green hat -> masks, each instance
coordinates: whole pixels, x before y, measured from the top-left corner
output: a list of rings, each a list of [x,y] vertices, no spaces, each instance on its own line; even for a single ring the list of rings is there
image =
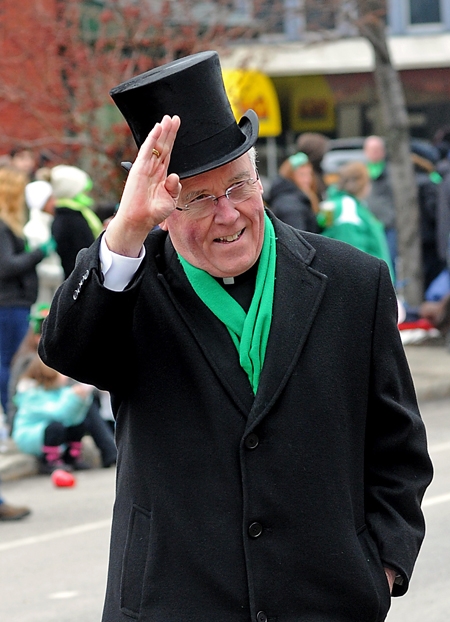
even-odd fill
[[[297,153],[289,157],[288,159],[290,163],[294,170],[297,168],[306,164],[309,162],[308,156],[303,152],[297,152]]]

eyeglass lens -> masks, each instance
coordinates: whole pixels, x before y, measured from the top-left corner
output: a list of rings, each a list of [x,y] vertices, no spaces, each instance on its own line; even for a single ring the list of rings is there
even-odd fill
[[[237,204],[244,201],[251,196],[253,190],[253,186],[256,182],[258,178],[255,179],[251,178],[237,183],[226,190],[224,194],[217,197],[211,196],[195,199],[186,205],[177,207],[178,210],[187,211],[198,213],[212,210],[221,198],[225,197],[234,204]]]

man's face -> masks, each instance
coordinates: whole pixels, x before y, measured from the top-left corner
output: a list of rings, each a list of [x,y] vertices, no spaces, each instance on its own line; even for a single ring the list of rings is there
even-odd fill
[[[262,198],[263,189],[259,180],[249,186],[249,198],[235,205],[230,200],[223,196],[226,190],[238,182],[250,179],[256,179],[256,172],[247,153],[240,158],[217,169],[182,180],[182,190],[177,204],[182,206],[199,197],[211,195],[221,198],[208,215],[198,215],[188,211],[175,211],[161,224],[161,228],[169,232],[173,245],[179,254],[190,263],[216,277],[227,277],[240,275],[254,265],[260,254],[264,237],[264,208]]]
[[[369,162],[375,163],[383,161],[385,158],[385,150],[384,143],[382,139],[377,137],[370,137],[365,140],[364,146],[364,152],[366,157]]]

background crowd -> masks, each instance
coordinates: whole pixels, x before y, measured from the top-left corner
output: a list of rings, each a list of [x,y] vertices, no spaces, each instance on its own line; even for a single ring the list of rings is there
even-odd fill
[[[14,149],[8,158],[3,158],[0,167],[0,387],[2,427],[6,429],[20,450],[36,457],[39,472],[50,475],[57,469],[78,470],[91,468],[82,456],[82,440],[85,435],[90,435],[98,449],[103,468],[115,465],[116,451],[110,405],[106,396],[92,386],[83,385],[63,376],[43,363],[37,353],[41,327],[56,289],[73,268],[77,254],[83,248],[90,246],[105,226],[97,213],[90,193],[93,186],[92,178],[78,167],[61,164],[51,167],[37,168],[35,155],[29,150]],[[11,506],[0,497],[0,520],[13,520],[23,518],[31,512],[28,508]]]
[[[72,272],[78,252],[92,244],[114,215],[114,205],[101,209],[92,199],[93,180],[84,170],[66,164],[38,167],[36,155],[29,149],[15,149],[0,160],[0,383],[1,409],[8,432],[20,450],[35,456],[41,473],[50,474],[56,469],[76,470],[89,468],[82,455],[82,438],[90,434],[98,448],[103,467],[115,465],[116,452],[109,396],[90,386],[82,385],[45,366],[37,354],[41,326],[57,287]],[[391,174],[383,137],[370,136],[365,139],[363,158],[345,163],[333,176],[323,174],[322,163],[329,146],[328,137],[317,133],[305,133],[298,136],[295,152],[282,162],[276,178],[265,181],[265,203],[280,219],[297,228],[341,240],[386,261],[396,285],[397,234]],[[445,334],[450,328],[449,236],[450,232],[450,129],[442,128],[428,148],[414,146],[411,154],[417,183],[420,214],[420,230],[425,291],[424,302],[419,308],[411,309],[399,304],[399,325],[424,319]],[[20,519],[30,514],[30,509],[12,506],[0,497],[0,520]]]

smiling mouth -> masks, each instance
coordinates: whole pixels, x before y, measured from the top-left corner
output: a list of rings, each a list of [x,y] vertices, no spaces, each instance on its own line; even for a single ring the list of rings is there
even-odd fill
[[[213,241],[219,243],[224,244],[228,244],[234,242],[240,238],[245,230],[245,228],[233,235],[225,236],[217,238]]]

